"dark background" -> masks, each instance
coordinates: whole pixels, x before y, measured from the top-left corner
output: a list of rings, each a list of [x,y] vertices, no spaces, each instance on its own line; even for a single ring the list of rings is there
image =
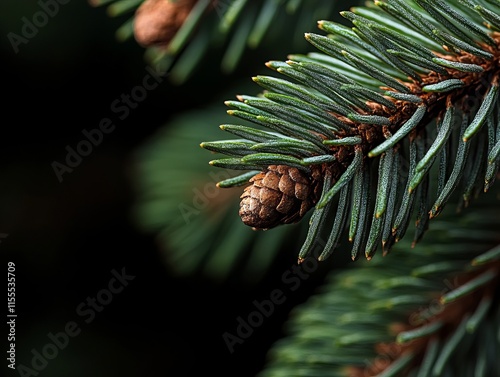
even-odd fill
[[[172,376],[191,375],[199,371],[235,376],[253,376],[263,367],[268,349],[282,334],[282,325],[294,305],[304,301],[323,279],[324,271],[319,271],[309,279],[292,295],[231,356],[222,339],[224,331],[235,332],[237,316],[245,316],[253,310],[252,301],[266,299],[274,288],[282,288],[281,274],[293,264],[296,255],[286,256],[277,261],[260,284],[249,287],[215,283],[200,276],[182,278],[171,276],[164,265],[152,235],[139,233],[131,220],[130,211],[134,198],[130,160],[131,153],[157,129],[178,113],[195,109],[226,88],[235,77],[249,77],[271,57],[278,57],[275,48],[250,52],[234,76],[220,75],[217,59],[208,59],[202,69],[185,85],[177,86],[164,82],[124,120],[116,123],[116,129],[87,157],[60,184],[50,164],[54,161],[64,162],[67,145],[76,145],[82,138],[81,130],[98,127],[100,119],[111,115],[110,104],[143,80],[146,65],[142,49],[132,40],[121,44],[113,35],[125,18],[109,18],[104,8],[92,8],[85,2],[75,0],[60,8],[59,13],[15,54],[7,38],[9,32],[21,33],[22,17],[30,18],[39,9],[36,3],[20,5],[13,1],[2,1],[0,8],[1,30],[1,60],[2,124],[0,140],[0,233],[8,234],[0,243],[1,267],[7,269],[7,261],[15,261],[17,286],[16,363],[30,367],[33,349],[40,351],[49,341],[48,334],[61,332],[69,321],[76,321],[82,331],[40,372],[40,376],[136,376],[153,375]],[[87,325],[76,312],[78,305],[108,286],[113,269],[119,271],[123,268],[136,278],[120,293]],[[1,367],[9,375],[19,375],[6,367],[5,359]],[[5,325],[1,351],[7,346]]]

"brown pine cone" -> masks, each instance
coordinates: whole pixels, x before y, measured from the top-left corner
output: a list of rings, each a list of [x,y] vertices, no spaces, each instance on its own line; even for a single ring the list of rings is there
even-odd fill
[[[134,35],[137,42],[144,47],[156,45],[167,45],[175,35],[184,22],[198,0],[145,0],[137,10],[135,14],[134,25]]]
[[[251,185],[246,187],[241,197],[239,215],[244,223],[256,229],[269,229],[278,225],[297,222],[305,215],[307,211],[315,205],[321,194],[321,175],[319,169],[313,169],[312,176],[296,168],[283,165],[270,165],[266,171],[258,173],[250,179]]]

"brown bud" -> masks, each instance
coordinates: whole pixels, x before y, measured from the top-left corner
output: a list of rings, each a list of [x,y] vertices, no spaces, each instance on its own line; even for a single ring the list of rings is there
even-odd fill
[[[135,38],[139,44],[145,47],[156,45],[167,45],[175,35],[186,19],[197,0],[145,0],[137,10],[135,14],[134,25],[134,32]]]
[[[239,214],[244,223],[256,229],[268,229],[281,224],[287,224],[299,221],[317,202],[321,193],[321,178],[316,170],[310,175],[296,168],[283,165],[270,165],[264,172],[260,172],[250,179],[251,185],[245,188],[241,198]]]

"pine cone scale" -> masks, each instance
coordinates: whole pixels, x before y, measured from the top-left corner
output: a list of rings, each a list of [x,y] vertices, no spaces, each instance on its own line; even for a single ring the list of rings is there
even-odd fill
[[[301,174],[301,172],[296,168],[291,168],[288,170],[288,174],[292,180],[298,183],[307,184],[309,183],[309,180]]]
[[[276,208],[280,213],[285,214],[291,211],[293,207],[293,199],[286,195],[283,195],[281,198],[280,202],[277,206]]]
[[[295,185],[291,178],[287,175],[282,175],[281,179],[280,177],[279,188],[280,192],[281,192],[291,197],[295,197]]]
[[[262,180],[262,183],[264,186],[274,190],[279,191],[280,176],[272,171],[269,171],[268,174],[264,174],[264,176]],[[263,174],[261,173],[260,173],[258,174]]]
[[[294,196],[303,201],[305,201],[309,198],[310,192],[310,190],[309,185],[302,183],[296,183],[295,186],[295,191]]]
[[[267,188],[268,187],[262,187],[259,193],[259,198],[260,202],[263,206],[276,208],[280,203],[282,198],[279,192],[275,190]]]

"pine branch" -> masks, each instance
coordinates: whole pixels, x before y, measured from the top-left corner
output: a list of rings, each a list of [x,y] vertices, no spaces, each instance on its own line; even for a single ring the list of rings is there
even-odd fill
[[[138,230],[154,237],[160,253],[169,273],[180,278],[196,276],[217,283],[225,283],[253,285],[261,281],[278,257],[295,244],[294,235],[307,233],[307,224],[298,224],[271,232],[254,232],[239,221],[234,221],[233,215],[238,207],[239,189],[218,190],[214,184],[223,179],[230,185],[245,184],[249,177],[238,183],[240,171],[230,170],[225,171],[208,166],[204,158],[206,151],[199,148],[199,138],[215,138],[220,130],[205,126],[206,119],[222,123],[227,121],[229,117],[223,110],[222,100],[227,94],[222,97],[214,98],[212,103],[203,108],[177,115],[137,148],[132,157],[131,167],[135,196],[132,218]],[[236,87],[252,89],[246,83],[238,82]],[[181,166],[177,163],[179,156],[183,156]]]
[[[449,212],[435,223],[435,229],[429,231],[427,238],[411,253],[405,252],[412,246],[406,240],[396,245],[391,259],[375,258],[370,262],[360,261],[358,266],[331,274],[319,292],[294,309],[285,325],[286,336],[274,344],[268,355],[268,363],[257,377],[298,376],[418,376],[497,376],[500,367],[498,357],[500,350],[500,298],[498,289],[500,278],[499,202],[484,201],[475,204],[473,210],[457,219]]]
[[[145,57],[149,64],[154,65],[164,72],[168,72],[170,81],[179,84],[185,83],[201,66],[205,66],[208,55],[218,55],[221,71],[226,74],[233,73],[241,62],[245,51],[265,45],[275,45],[286,36],[288,44],[298,47],[304,40],[298,35],[314,21],[318,12],[326,16],[333,14],[336,3],[325,0],[311,0],[307,1],[295,0],[278,1],[274,0],[209,0],[88,0],[92,6],[105,6],[110,17],[128,17],[116,33],[117,40],[124,41],[134,38],[140,46],[145,47]],[[296,35],[290,38],[290,25],[294,25]]]
[[[222,129],[243,138],[243,142],[202,142],[202,147],[230,156],[210,162],[215,166],[243,170],[261,170],[241,196],[240,215],[245,223],[255,229],[267,229],[301,219],[309,209],[314,208],[307,237],[299,254],[299,262],[308,256],[316,244],[325,245],[317,258],[323,260],[333,253],[344,233],[348,233],[352,258],[357,259],[362,252],[368,260],[380,249],[387,255],[393,245],[404,237],[413,219],[415,223],[413,245],[420,241],[429,226],[429,220],[438,216],[454,194],[461,197],[459,209],[466,207],[480,191],[488,191],[498,172],[500,156],[500,103],[498,99],[500,26],[494,15],[500,11],[500,4],[488,1],[378,1],[340,13],[353,24],[352,28],[328,21],[319,21],[317,25],[328,35],[306,34],[306,39],[322,52],[305,55],[291,55],[286,62],[270,61],[266,66],[287,77],[257,76],[252,79],[266,90],[260,96],[238,96],[238,101],[226,101],[229,114],[253,123],[256,128],[242,128],[237,125],[222,125]],[[227,181],[219,185],[227,188]],[[305,190],[310,195],[304,199]]]

